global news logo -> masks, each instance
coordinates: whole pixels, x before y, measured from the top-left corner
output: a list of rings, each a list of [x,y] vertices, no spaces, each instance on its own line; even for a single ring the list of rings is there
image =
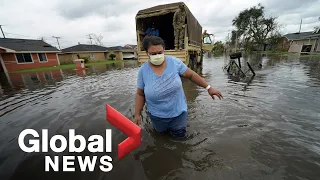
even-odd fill
[[[98,135],[91,135],[87,140],[84,136],[77,134],[74,129],[69,129],[68,135],[68,139],[62,135],[55,135],[49,139],[48,134],[48,129],[44,129],[41,131],[41,135],[33,129],[25,129],[19,134],[18,143],[21,150],[27,153],[34,153],[39,152],[46,153],[50,151],[57,153],[61,153],[67,151],[70,153],[80,153],[87,150],[92,153],[112,153],[112,129],[105,129],[105,137]],[[70,156],[72,155],[62,156],[62,163],[59,159],[58,155],[52,157],[48,156],[45,156],[45,161],[44,168],[46,172],[53,170],[54,171],[72,172],[76,171],[75,162],[77,160],[81,171],[94,171],[97,163],[100,163],[99,167],[102,172],[110,172],[113,168],[112,157],[108,155],[104,155],[98,159],[98,156]],[[129,137],[119,144],[118,145],[118,161],[124,157],[139,146],[141,143],[141,128],[136,125],[120,113],[107,104],[106,107],[106,115],[107,121],[124,133]],[[28,139],[28,143],[26,145],[26,136],[32,135],[32,138]],[[59,164],[62,164],[62,169],[59,169]],[[76,146],[76,141],[78,141],[80,145]],[[57,142],[61,142],[59,146],[57,146]]]

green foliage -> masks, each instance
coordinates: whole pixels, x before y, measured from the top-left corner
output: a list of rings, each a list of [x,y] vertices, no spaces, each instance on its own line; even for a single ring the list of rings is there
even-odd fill
[[[115,60],[113,59],[117,56],[114,54],[110,54],[109,57],[111,60]]]
[[[224,48],[224,44],[220,41],[218,41],[214,43],[212,50],[213,53],[220,53],[224,52],[225,46]]]
[[[89,58],[87,57],[81,57],[82,60],[83,58],[86,65],[89,61]]]
[[[237,17],[233,19],[232,23],[236,28],[236,30],[233,30],[231,34],[231,41],[233,43],[241,37],[244,48],[252,50],[255,49],[261,49],[263,46],[269,39],[272,35],[277,34],[279,26],[276,21],[276,17],[265,17],[265,7],[258,3],[258,6],[254,6],[248,9],[241,11]],[[272,41],[274,40],[276,39],[272,39]]]
[[[277,46],[280,41],[281,41],[282,35],[278,32],[271,34],[269,38],[267,39],[267,43],[271,45],[273,50],[274,49],[281,50],[276,48],[278,48]]]
[[[255,44],[251,41],[245,41],[243,45],[245,51],[250,52],[254,51],[255,49]]]

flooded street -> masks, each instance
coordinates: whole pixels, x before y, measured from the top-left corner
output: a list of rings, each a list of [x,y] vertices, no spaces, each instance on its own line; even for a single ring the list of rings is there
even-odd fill
[[[109,104],[128,118],[132,119],[134,112],[137,73],[139,68],[135,61],[110,65],[100,65],[92,66],[83,71],[67,70],[20,74],[10,74],[10,78],[1,77],[0,128],[0,180],[16,180],[24,178],[33,179],[87,180],[124,179],[140,180],[145,179],[155,180],[198,179],[216,179],[227,180],[250,179],[319,179],[320,173],[320,57],[274,56],[251,55],[242,58],[243,67],[248,60],[256,71],[256,76],[252,79],[248,78],[244,80],[228,76],[222,69],[228,62],[228,56],[205,58],[203,68],[198,71],[209,83],[223,94],[224,100],[212,100],[205,89],[197,86],[187,80],[182,80],[188,103],[189,115],[187,140],[179,141],[155,133],[145,112],[143,113],[142,142],[141,146],[119,162],[116,157],[117,145],[127,137],[107,122],[105,106]],[[18,136],[21,131],[28,128],[34,129],[40,133],[42,129],[48,129],[49,137],[57,134],[66,135],[69,129],[75,129],[77,134],[88,136],[95,134],[104,135],[106,129],[113,128],[113,151],[111,155],[114,167],[110,173],[104,173],[97,167],[94,172],[80,172],[78,167],[76,173],[57,173],[44,171],[44,160],[46,155],[66,155],[69,153],[25,153],[18,147]],[[94,155],[84,152],[75,156]],[[93,154],[101,157],[106,154]]]

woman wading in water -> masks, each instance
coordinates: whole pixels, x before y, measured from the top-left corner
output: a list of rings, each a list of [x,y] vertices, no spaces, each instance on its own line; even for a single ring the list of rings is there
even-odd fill
[[[143,42],[143,47],[149,58],[140,68],[138,73],[137,88],[134,122],[138,125],[141,125],[141,112],[145,104],[145,102],[154,128],[157,132],[164,133],[168,132],[173,136],[178,138],[185,137],[188,116],[186,99],[182,85],[181,77],[189,79],[194,83],[206,89],[208,93],[214,100],[216,95],[219,99],[223,98],[222,94],[217,90],[209,85],[203,78],[189,68],[179,59],[173,56],[164,55],[164,42],[160,37],[152,36],[150,37],[146,37]]]

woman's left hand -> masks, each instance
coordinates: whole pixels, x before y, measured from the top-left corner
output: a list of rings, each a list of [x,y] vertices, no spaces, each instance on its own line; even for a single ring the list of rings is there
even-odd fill
[[[213,99],[214,100],[215,99],[214,95],[215,95],[221,100],[223,97],[221,93],[221,92],[218,91],[218,90],[211,87],[208,91],[208,92]]]

